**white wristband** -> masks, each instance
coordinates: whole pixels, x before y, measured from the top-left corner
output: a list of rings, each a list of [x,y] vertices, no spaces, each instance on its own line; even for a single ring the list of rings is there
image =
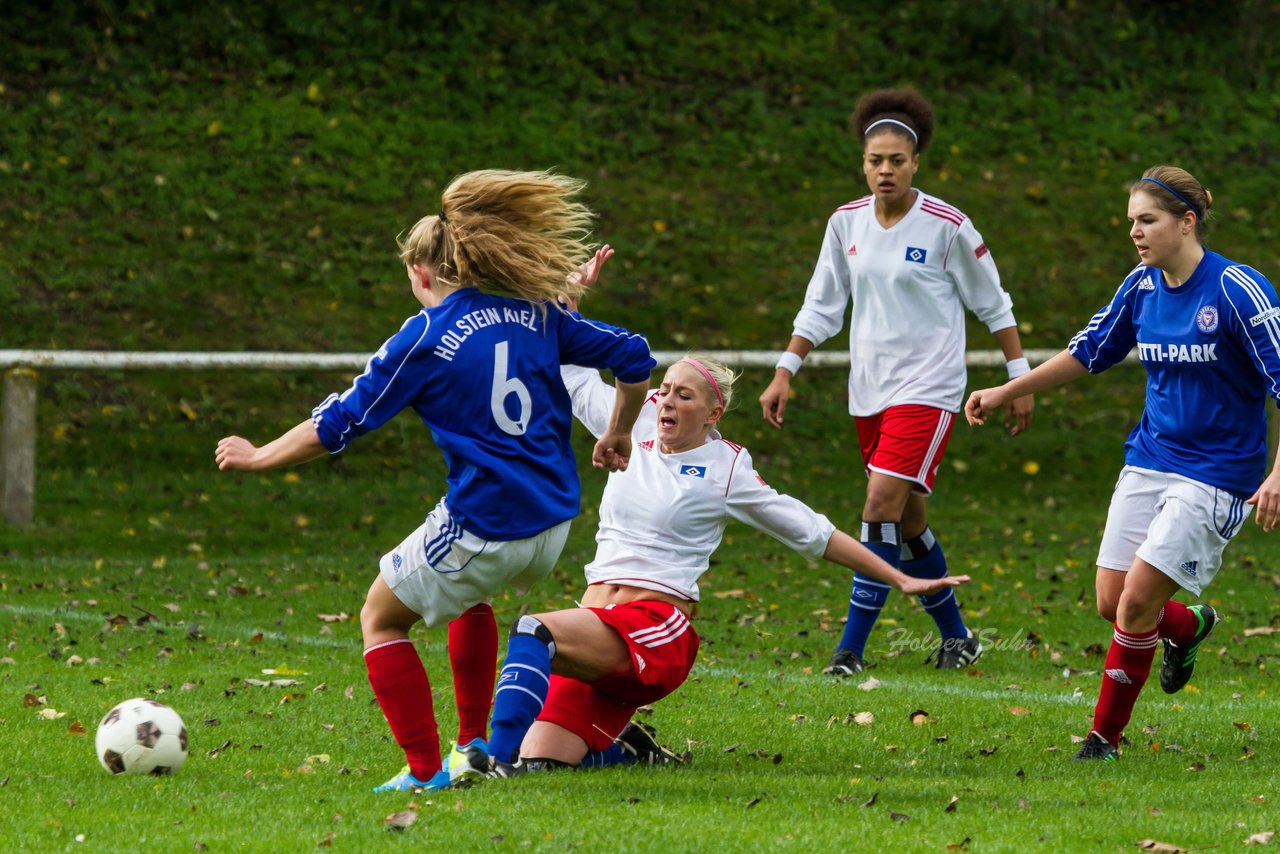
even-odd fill
[[[777,362],[775,367],[787,370],[794,376],[800,370],[803,360],[800,356],[792,352],[788,351],[783,353]]]
[[[1006,365],[1007,369],[1008,377],[1011,381],[1029,372],[1030,368],[1029,362],[1024,356],[1007,361]]]

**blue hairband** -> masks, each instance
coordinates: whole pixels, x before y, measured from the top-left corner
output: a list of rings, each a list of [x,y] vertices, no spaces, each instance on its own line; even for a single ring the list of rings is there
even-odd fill
[[[1169,185],[1156,179],[1148,177],[1143,177],[1139,181],[1146,181],[1154,183],[1165,189],[1181,201],[1194,213],[1199,221],[1203,221],[1203,217],[1198,208],[1189,201],[1181,194]]]

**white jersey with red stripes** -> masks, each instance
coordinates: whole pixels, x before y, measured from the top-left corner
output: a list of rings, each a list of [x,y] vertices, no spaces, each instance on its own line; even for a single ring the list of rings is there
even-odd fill
[[[874,197],[868,196],[843,206],[831,216],[819,258],[792,332],[818,345],[839,332],[852,302],[849,343],[852,363],[849,384],[849,410],[853,416],[870,416],[900,404],[923,404],[957,413],[961,407],[966,380],[964,308],[970,310],[993,332],[1015,325],[1011,298],[1002,288],[996,266],[978,231],[961,211],[917,189],[914,204],[901,220],[886,230],[876,219]]]
[[[835,528],[829,520],[800,501],[775,491],[755,472],[748,450],[713,433],[704,445],[682,453],[662,453],[657,436],[657,391],[652,391],[632,430],[633,450],[627,470],[610,474],[601,503],[596,556],[585,568],[588,584],[610,583],[656,590],[692,601],[699,600],[698,578],[708,569],[710,555],[719,547],[728,519],[736,519],[770,535],[809,558],[820,559]],[[562,376],[572,399],[574,415],[598,438],[611,417],[615,394],[594,369],[562,365]]]

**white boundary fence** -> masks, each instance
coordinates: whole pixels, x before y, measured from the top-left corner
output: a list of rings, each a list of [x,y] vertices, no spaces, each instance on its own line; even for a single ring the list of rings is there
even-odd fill
[[[37,419],[37,383],[39,370],[323,370],[360,372],[371,355],[367,353],[179,352],[137,352],[49,350],[0,350],[0,370],[4,370],[3,400],[0,404],[0,516],[13,525],[26,525],[34,520]],[[733,367],[773,367],[781,351],[710,351],[710,355]],[[812,352],[805,361],[806,368],[848,367],[849,352]],[[967,364],[972,367],[1002,367],[1005,360],[1000,351],[975,351],[967,353]],[[653,351],[660,368],[668,366],[684,356],[686,351]],[[1025,354],[1034,365],[1055,355],[1058,350],[1032,350]]]

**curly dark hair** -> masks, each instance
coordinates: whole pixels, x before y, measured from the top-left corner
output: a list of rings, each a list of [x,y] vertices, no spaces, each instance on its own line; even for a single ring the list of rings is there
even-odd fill
[[[910,89],[881,89],[866,94],[858,102],[850,121],[860,139],[865,139],[868,127],[883,119],[890,119],[905,124],[913,130],[916,136],[914,141],[916,153],[923,152],[932,138],[933,128],[933,109],[929,102],[919,93]],[[874,129],[877,134],[883,131],[896,132],[903,136],[907,136],[903,129],[891,124],[885,124]]]

